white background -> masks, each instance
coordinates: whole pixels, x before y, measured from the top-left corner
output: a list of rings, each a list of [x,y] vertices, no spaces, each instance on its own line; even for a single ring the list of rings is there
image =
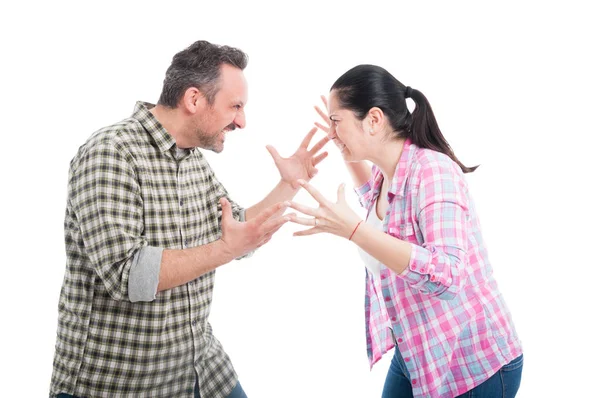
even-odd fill
[[[47,397],[52,365],[59,293],[65,265],[62,227],[69,160],[93,131],[129,116],[136,100],[157,101],[165,71],[175,53],[199,39],[240,47],[249,54],[247,128],[229,135],[223,154],[208,154],[212,166],[234,198],[245,207],[258,202],[275,184],[279,176],[264,145],[272,144],[284,155],[290,155],[317,118],[312,108],[340,74],[362,62],[384,66],[402,82],[422,91],[430,100],[442,130],[465,165],[482,164],[468,179],[476,203],[495,272],[525,348],[525,364],[520,397],[599,396],[598,285],[600,258],[598,251],[598,110],[599,100],[598,21],[590,2],[436,2],[297,2],[268,4],[224,2],[40,2],[3,6],[0,13],[2,149],[1,239],[0,396]],[[379,397],[390,359],[389,354],[369,372],[365,350],[363,314],[363,268],[353,244],[333,236],[291,237],[296,225],[289,225],[249,260],[228,264],[218,270],[211,321],[217,335],[232,358],[249,397]],[[313,183],[332,200],[339,182],[351,183],[335,145],[328,144],[329,154]],[[314,203],[304,192],[296,198],[305,203]],[[360,212],[351,191],[347,197]]]

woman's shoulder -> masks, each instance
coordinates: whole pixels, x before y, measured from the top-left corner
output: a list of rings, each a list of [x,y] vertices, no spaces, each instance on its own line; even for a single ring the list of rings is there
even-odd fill
[[[462,177],[463,173],[459,165],[451,159],[448,155],[431,149],[416,147],[414,155],[411,164],[411,169],[419,175],[424,176],[437,175],[441,176],[445,175],[455,177]]]

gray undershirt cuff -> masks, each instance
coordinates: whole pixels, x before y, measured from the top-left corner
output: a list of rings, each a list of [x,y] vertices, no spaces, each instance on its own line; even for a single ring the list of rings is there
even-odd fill
[[[146,246],[140,249],[134,256],[129,275],[128,290],[129,300],[132,302],[138,302],[140,301],[149,302],[155,299],[159,281],[159,275],[163,249],[158,247]]]

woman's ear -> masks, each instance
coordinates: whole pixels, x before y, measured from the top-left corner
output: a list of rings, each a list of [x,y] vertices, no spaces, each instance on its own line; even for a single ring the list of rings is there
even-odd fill
[[[385,120],[383,112],[379,107],[374,107],[369,110],[367,115],[368,125],[368,130],[369,134],[374,135],[383,130],[384,126],[384,122]]]

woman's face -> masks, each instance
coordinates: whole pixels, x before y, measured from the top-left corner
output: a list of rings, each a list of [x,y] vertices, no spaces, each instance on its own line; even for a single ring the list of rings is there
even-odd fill
[[[345,109],[340,109],[336,92],[332,91],[329,96],[329,107],[330,129],[328,135],[329,139],[333,141],[340,151],[345,161],[358,161],[366,159],[368,144],[368,136],[365,132],[368,128],[368,117],[361,121],[356,117],[352,111]]]

